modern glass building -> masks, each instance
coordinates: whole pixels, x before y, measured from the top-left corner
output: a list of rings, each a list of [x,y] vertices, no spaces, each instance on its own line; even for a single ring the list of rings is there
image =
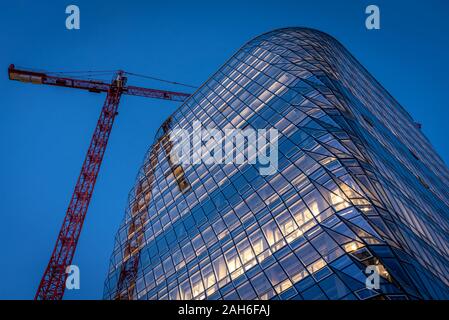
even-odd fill
[[[449,171],[412,118],[339,42],[325,33],[305,28],[287,28],[266,33],[248,42],[205,83],[162,125],[138,175],[136,185],[130,194],[128,210],[117,234],[104,291],[104,299],[449,299]],[[278,148],[278,169],[275,174],[262,176],[258,164],[178,164],[169,156],[173,146],[168,134],[174,129],[189,128],[196,119],[204,126],[221,129],[232,128],[277,129],[279,133]],[[379,286],[366,284],[370,270],[379,275]]]

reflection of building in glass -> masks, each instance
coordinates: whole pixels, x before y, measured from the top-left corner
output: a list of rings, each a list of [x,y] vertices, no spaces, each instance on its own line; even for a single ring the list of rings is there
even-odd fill
[[[117,236],[104,293],[105,299],[269,299],[275,297],[287,299],[449,298],[449,171],[409,115],[335,39],[318,31],[300,28],[278,30],[259,36],[245,45],[179,109],[162,126],[140,172],[136,186],[130,196],[130,204]],[[279,130],[279,172],[270,176],[260,176],[257,165],[176,165],[168,155],[172,146],[167,136],[170,129],[188,128],[197,119],[206,127],[227,128],[275,128]],[[367,290],[365,268],[375,264],[380,276],[380,289]]]

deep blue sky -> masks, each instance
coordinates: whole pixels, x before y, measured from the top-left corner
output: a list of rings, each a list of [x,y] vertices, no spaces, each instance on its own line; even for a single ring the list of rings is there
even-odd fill
[[[449,163],[449,147],[447,140],[449,73],[449,31],[447,25],[449,18],[449,4],[448,0],[420,1],[318,1],[300,1],[144,1],[26,1],[12,0],[2,2],[0,13],[0,148],[1,152],[0,163],[0,298],[32,298],[50,255],[105,96],[70,89],[40,86],[8,81],[6,70],[10,63],[53,71],[122,69],[198,85],[202,83],[245,42],[263,32],[285,26],[308,26],[327,32],[339,39],[408,111],[418,121],[440,155]],[[138,169],[159,125],[177,107],[176,103],[133,97],[123,97],[122,102],[80,240],[74,262],[81,268],[81,291],[66,293],[66,298],[101,298],[115,233],[124,214],[128,193],[134,182]],[[369,31],[364,28],[365,6],[376,3],[381,9],[381,31]],[[65,7],[72,3],[79,5],[81,12],[81,31],[65,30]],[[149,86],[165,87],[156,83],[144,82]]]

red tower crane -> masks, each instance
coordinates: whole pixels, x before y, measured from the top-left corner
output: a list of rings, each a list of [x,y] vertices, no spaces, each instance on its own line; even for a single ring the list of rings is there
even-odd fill
[[[127,77],[125,71],[117,71],[111,83],[106,83],[101,81],[63,77],[46,73],[15,69],[15,65],[10,65],[8,69],[9,79],[32,83],[80,89],[98,93],[103,92],[107,93],[106,99],[102,109],[74,190],[60,230],[49,262],[42,278],[35,296],[35,300],[57,300],[62,299],[65,289],[65,284],[67,276],[66,268],[71,265],[84,221],[109,138],[122,94],[183,102],[191,95],[186,93],[152,89],[127,85]]]

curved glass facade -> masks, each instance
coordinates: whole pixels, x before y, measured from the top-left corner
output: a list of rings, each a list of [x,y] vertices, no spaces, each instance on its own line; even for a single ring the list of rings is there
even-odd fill
[[[449,171],[411,117],[337,40],[324,33],[306,28],[287,28],[266,33],[248,42],[230,59],[162,125],[139,173],[135,188],[131,191],[125,217],[117,234],[104,291],[104,299],[424,299],[449,299]],[[205,127],[246,129],[277,129],[279,133],[278,148],[278,169],[274,175],[262,176],[258,164],[175,164],[169,156],[173,146],[168,134],[175,129],[190,128],[196,120]],[[373,266],[379,277],[380,287],[366,287],[367,266]]]

